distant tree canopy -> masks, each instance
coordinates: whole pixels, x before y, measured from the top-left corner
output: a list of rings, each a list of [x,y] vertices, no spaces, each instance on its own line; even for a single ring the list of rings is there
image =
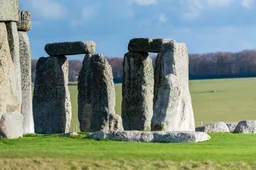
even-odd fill
[[[226,52],[222,52],[199,54],[189,54],[189,79],[203,79],[222,78],[226,78],[249,77],[256,77],[256,50],[246,50],[236,53]],[[123,67],[123,58],[116,57],[112,58],[108,58],[109,63],[112,67],[114,79],[114,83],[122,83]],[[80,69],[82,65],[82,61],[78,60],[69,60],[69,81],[77,81]],[[32,60],[32,79],[34,82],[35,76],[36,66],[37,60]],[[155,60],[156,56],[152,56],[153,65]]]

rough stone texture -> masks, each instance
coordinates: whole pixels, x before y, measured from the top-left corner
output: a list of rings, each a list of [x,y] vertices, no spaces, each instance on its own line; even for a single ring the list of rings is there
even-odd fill
[[[111,130],[122,130],[122,122],[121,118],[117,115],[115,115],[115,91],[113,79],[112,69],[107,60],[102,54],[96,54],[94,55],[86,55],[84,59],[82,68],[79,75],[78,92],[78,107],[80,127],[80,131],[88,131]]]
[[[130,40],[128,47],[129,52],[154,52],[158,53],[162,50],[161,49],[162,44],[169,42],[175,42],[174,40],[168,39],[161,39],[143,38],[135,38]]]
[[[7,113],[2,116],[0,120],[0,138],[9,138],[9,139],[22,137],[23,133],[22,127],[23,121],[23,117],[20,113],[12,112],[11,113]]]
[[[196,131],[200,131],[208,133],[221,133],[230,132],[230,131],[227,125],[225,124],[227,123],[221,122],[215,122],[199,127],[196,128]]]
[[[16,84],[17,93],[14,93],[17,97],[18,98],[20,103],[22,102],[22,98],[21,81],[21,74],[20,61],[19,44],[19,37],[18,33],[17,26],[16,22],[8,22],[7,24],[6,22],[6,27],[8,35],[8,41],[11,54],[13,62],[14,62],[15,69],[16,73],[15,75],[17,80],[15,86]]]
[[[93,83],[91,79],[92,78],[91,69],[91,61],[90,59],[92,55],[91,54],[87,54],[84,58],[82,67],[79,74],[78,81],[78,118],[80,125],[80,131],[84,132],[89,131],[90,131],[91,121],[92,108],[91,104],[92,92],[92,83]]]
[[[19,94],[21,93],[21,87],[17,87],[17,74],[15,65],[12,59],[11,52],[10,53],[9,43],[7,35],[7,31],[5,23],[0,23],[0,118],[4,113],[15,112],[20,113],[21,103],[21,99]]]
[[[68,55],[85,54],[92,54],[95,52],[96,48],[96,43],[92,41],[77,41],[75,42],[66,42],[50,43],[46,44],[45,49],[46,52],[51,56],[57,56]]]
[[[68,86],[68,62],[65,56],[56,57],[52,56],[50,57],[42,57],[38,60],[36,68],[36,77],[34,86],[33,105],[33,112],[35,127],[35,133],[43,134],[62,133],[68,132],[70,125],[72,115],[71,108],[70,96]]]
[[[227,123],[226,121],[226,125],[228,126],[230,132],[233,133],[238,123],[239,122],[229,122]]]
[[[151,132],[131,131],[113,131],[109,132],[100,131],[96,132],[95,132],[88,135],[87,138],[89,138],[97,140],[107,139],[120,141],[139,142],[148,142],[169,143],[180,143],[195,142],[199,142],[206,141],[210,139],[210,137],[207,133],[201,132]]]
[[[17,34],[19,34],[19,40],[20,52],[19,50],[20,56],[21,76],[22,99],[21,112],[24,118],[23,125],[23,132],[24,134],[29,133],[34,133],[34,123],[32,109],[32,100],[31,73],[31,53],[29,39],[26,33],[27,32],[21,32],[21,31]]]
[[[123,128],[122,122],[122,118],[118,115],[116,114],[109,114],[109,130],[112,131],[121,131],[125,130]]]
[[[244,121],[240,121],[237,125],[234,131],[234,133],[239,133],[252,134],[256,134],[256,120],[242,120]]]
[[[19,5],[18,0],[0,0],[0,22],[13,21],[19,22],[18,21],[18,9]]]
[[[123,125],[125,130],[151,130],[150,126],[153,113],[153,95],[154,81],[152,61],[148,53],[133,53],[129,52],[124,55],[123,71],[122,100],[122,113]]]
[[[192,107],[191,99],[188,82],[188,53],[186,45],[183,43],[174,43],[170,42],[170,43],[163,44],[161,52],[158,56],[157,63],[156,67],[160,73],[161,80],[156,81],[156,86],[155,93],[157,96],[156,100],[154,104],[154,112],[151,126],[152,130],[157,131],[194,131],[195,129],[194,115]]]
[[[31,28],[31,16],[29,11],[19,11],[19,15],[18,30],[20,31],[24,31],[26,32],[30,30]]]

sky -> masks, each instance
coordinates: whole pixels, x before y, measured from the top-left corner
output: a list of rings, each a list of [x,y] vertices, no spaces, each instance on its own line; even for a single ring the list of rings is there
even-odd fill
[[[165,38],[174,39],[178,42],[182,42],[186,43],[190,53],[203,53],[223,51],[238,52],[247,49],[256,49],[256,0],[20,0],[20,10],[30,10],[32,18],[32,28],[28,33],[30,41],[33,59],[37,59],[43,56],[47,56],[44,50],[45,44],[51,42],[80,41],[91,40],[96,42],[97,46],[96,53],[101,53],[107,57],[123,57],[127,50],[127,46],[130,39],[138,37],[159,38]],[[82,59],[81,56],[73,56],[72,59]]]

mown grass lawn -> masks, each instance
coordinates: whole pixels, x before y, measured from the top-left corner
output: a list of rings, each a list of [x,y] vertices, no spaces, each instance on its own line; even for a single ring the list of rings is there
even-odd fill
[[[8,140],[0,140],[0,169],[9,168],[22,167],[26,169],[32,169],[36,167],[40,169],[45,169],[54,167],[60,169],[111,169],[176,169],[231,169],[256,169],[256,135],[228,134],[215,134],[209,135],[213,138],[208,142],[196,143],[173,144],[161,143],[140,143],[126,142],[110,141],[106,140],[102,141],[97,141],[84,138],[86,134],[81,134],[76,138],[68,137],[62,137],[59,135],[44,135],[26,136],[20,139]]]

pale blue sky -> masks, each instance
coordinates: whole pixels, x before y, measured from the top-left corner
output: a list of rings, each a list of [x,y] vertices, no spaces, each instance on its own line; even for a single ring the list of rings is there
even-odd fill
[[[228,51],[237,52],[246,49],[256,49],[256,0],[20,0],[20,8],[23,10],[29,10],[32,15],[32,29],[28,34],[30,38],[32,51],[32,55],[34,59],[47,55],[44,50],[45,44],[49,42],[89,40],[94,40],[97,44],[97,48],[96,52],[108,57],[122,57],[127,51],[127,46],[130,39],[136,37],[167,38],[174,39],[179,42],[186,42],[190,53],[200,53],[222,51]],[[81,57],[70,57],[70,59],[81,59]]]

